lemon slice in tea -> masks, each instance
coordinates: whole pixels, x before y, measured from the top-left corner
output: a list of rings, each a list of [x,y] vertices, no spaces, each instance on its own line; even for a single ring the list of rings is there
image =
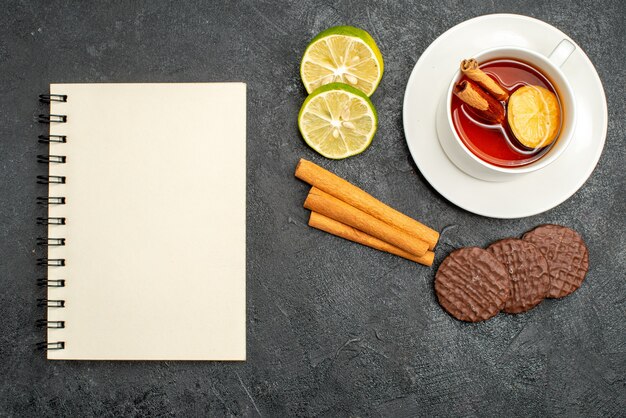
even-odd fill
[[[370,145],[377,128],[377,112],[369,99],[363,92],[343,83],[332,83],[320,87],[307,97],[301,108],[298,118],[299,129],[306,143],[323,156],[333,159],[341,159],[361,153]]]
[[[558,135],[561,124],[561,112],[559,103],[555,94],[541,86],[525,86],[518,89],[510,96],[507,109],[509,125],[513,134],[521,144],[529,148],[535,148],[544,147],[552,143]]]
[[[310,93],[320,86],[334,82],[342,82],[357,88],[369,96],[375,91],[382,77],[384,69],[384,64],[382,56],[373,38],[364,30],[349,26],[338,26],[327,29],[316,36],[308,45],[303,56],[300,69],[302,81],[308,93]]]

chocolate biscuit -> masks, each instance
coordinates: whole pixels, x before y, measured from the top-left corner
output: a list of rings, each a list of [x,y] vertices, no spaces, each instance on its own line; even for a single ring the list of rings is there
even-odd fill
[[[504,306],[503,311],[507,313],[520,313],[525,312],[536,306],[547,296],[550,286],[550,279],[547,261],[537,247],[530,243],[519,239],[508,238],[493,243],[486,249],[505,265],[511,281],[511,293]]]
[[[581,286],[589,267],[588,250],[582,238],[577,232],[563,226],[547,224],[540,226],[525,234],[522,239],[535,245],[547,259],[550,277],[550,287],[547,297],[554,298],[559,298],[569,295]]]
[[[488,319],[496,315],[503,307],[510,294],[510,280],[505,267],[490,253],[483,249],[476,247],[469,247],[459,249],[451,253],[441,264],[435,276],[435,289],[440,305],[455,318],[463,321],[476,322]]]

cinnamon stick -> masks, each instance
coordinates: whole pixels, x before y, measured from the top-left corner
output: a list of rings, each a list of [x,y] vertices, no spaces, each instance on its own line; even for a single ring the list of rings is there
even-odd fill
[[[416,256],[390,244],[347,225],[316,212],[311,212],[309,222],[309,226],[326,232],[345,239],[354,242],[382,251],[390,253],[427,266],[431,266],[434,260],[434,252],[428,251],[422,256]]]
[[[472,59],[463,60],[460,65],[461,71],[466,77],[474,81],[479,85],[487,92],[498,100],[503,101],[508,100],[509,94],[500,84],[486,73],[480,69],[477,60],[472,58]]]
[[[478,115],[487,121],[494,123],[500,123],[504,120],[505,116],[504,108],[502,104],[476,84],[468,80],[463,80],[455,86],[453,93],[466,104],[472,108]]]
[[[425,242],[406,232],[388,224],[315,187],[312,187],[304,203],[305,208],[318,213],[364,232],[372,236],[395,246],[416,256],[422,256],[428,251],[428,244]]]
[[[361,189],[327,170],[305,159],[301,159],[296,167],[295,176],[309,184],[376,218],[381,221],[393,226],[418,239],[426,242],[430,250],[434,249],[439,238],[439,233],[423,224],[388,206]]]

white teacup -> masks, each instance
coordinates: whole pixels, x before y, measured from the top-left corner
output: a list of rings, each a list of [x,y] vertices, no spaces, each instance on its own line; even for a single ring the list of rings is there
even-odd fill
[[[520,167],[502,167],[491,164],[474,155],[465,145],[458,135],[453,123],[451,109],[451,104],[454,87],[461,78],[460,70],[457,70],[444,96],[440,101],[437,116],[437,130],[440,143],[447,156],[459,169],[476,178],[488,181],[506,181],[520,175],[538,170],[555,161],[563,152],[572,140],[576,122],[576,110],[574,93],[569,83],[560,68],[575,49],[575,45],[565,39],[557,45],[548,57],[541,54],[525,48],[511,46],[488,49],[472,56],[480,63],[497,59],[512,59],[527,63],[538,70],[549,79],[556,90],[561,104],[563,117],[560,132],[555,143],[548,152],[536,161]]]

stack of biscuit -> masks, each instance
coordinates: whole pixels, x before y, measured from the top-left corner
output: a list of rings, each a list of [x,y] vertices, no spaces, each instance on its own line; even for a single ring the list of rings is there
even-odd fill
[[[576,231],[562,226],[549,224],[540,226],[523,235],[521,239],[509,238],[495,242],[485,249],[474,247],[461,248],[451,253],[441,264],[435,276],[435,289],[440,305],[454,317],[462,321],[477,322],[489,319],[501,311],[513,314],[526,312],[539,304],[546,298],[561,298],[572,293],[581,286],[589,267],[588,250],[582,238]]]

